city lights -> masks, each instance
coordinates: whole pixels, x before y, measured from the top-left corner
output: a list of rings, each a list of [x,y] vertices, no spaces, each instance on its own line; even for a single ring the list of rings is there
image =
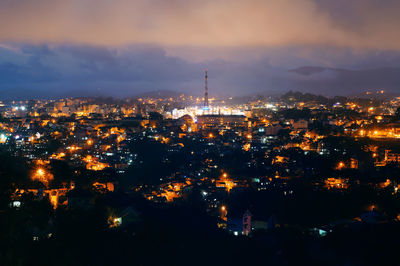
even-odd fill
[[[0,265],[177,265],[395,265],[399,264],[400,208],[400,1],[354,0],[281,0],[153,1],[44,0],[36,1],[0,0],[0,232],[1,238]]]

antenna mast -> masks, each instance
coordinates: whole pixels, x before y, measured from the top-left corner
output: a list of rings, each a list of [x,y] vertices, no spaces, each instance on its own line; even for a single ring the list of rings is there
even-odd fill
[[[205,73],[205,88],[204,103],[203,110],[209,110],[209,106],[208,93],[208,71],[206,68]]]

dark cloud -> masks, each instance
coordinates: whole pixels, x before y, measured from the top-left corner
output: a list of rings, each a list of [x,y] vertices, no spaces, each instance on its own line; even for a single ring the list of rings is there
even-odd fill
[[[196,79],[196,73],[201,76],[201,67],[196,64],[190,64],[181,59],[165,55],[164,49],[151,47],[147,49],[142,47],[132,47],[119,50],[102,47],[96,47],[69,45],[55,46],[29,46],[21,45],[20,49],[14,53],[14,61],[0,63],[0,78],[2,82],[0,88],[3,92],[3,96],[16,88],[20,88],[21,96],[24,96],[23,90],[39,89],[52,91],[48,96],[61,95],[78,92],[85,93],[97,92],[108,95],[123,96],[133,95],[147,90],[170,89],[183,89],[182,84],[189,83]],[[0,53],[4,52],[8,53],[13,52],[4,48]]]
[[[109,95],[119,97],[131,96],[143,92],[154,90],[173,90],[188,93],[201,94],[203,90],[203,72],[206,67],[210,70],[210,94],[219,95],[240,95],[254,93],[275,93],[295,89],[326,94],[346,94],[358,92],[369,88],[374,89],[382,88],[398,93],[400,81],[399,62],[400,55],[396,52],[388,52],[357,54],[346,49],[342,51],[335,49],[329,52],[317,49],[291,48],[273,49],[273,53],[265,51],[262,57],[239,61],[219,60],[210,60],[202,62],[191,62],[178,57],[168,55],[162,47],[152,46],[148,47],[139,45],[120,48],[110,48],[98,46],[76,45],[14,45],[12,49],[0,48],[0,58],[4,58],[0,64],[0,89],[3,97],[52,97],[88,95]],[[288,70],[305,65],[322,65],[314,72],[315,68],[297,71]],[[322,62],[335,62],[337,59],[349,68],[333,67]],[[338,59],[338,53],[347,61]],[[377,67],[371,68],[371,64]]]

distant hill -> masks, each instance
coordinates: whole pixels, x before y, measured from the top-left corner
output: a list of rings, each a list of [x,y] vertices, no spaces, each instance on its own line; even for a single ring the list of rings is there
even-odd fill
[[[288,70],[291,72],[293,72],[302,75],[308,76],[313,74],[320,73],[326,70],[331,69],[331,68],[320,67],[314,66],[303,66],[305,67],[301,67],[294,69]]]
[[[293,72],[301,75],[308,76],[321,73],[327,71],[335,72],[338,74],[352,76],[357,77],[361,77],[365,75],[373,75],[368,77],[370,78],[387,76],[385,77],[390,78],[400,78],[398,75],[400,72],[400,67],[388,67],[368,69],[356,70],[345,69],[339,68],[334,68],[314,66],[305,66],[289,70],[289,72]]]
[[[337,68],[333,68],[313,66],[306,66],[288,70],[288,71],[292,75],[288,78],[292,87],[298,90],[313,92],[317,92],[321,94],[334,95],[346,95],[368,91],[384,90],[388,92],[395,93],[400,92],[400,67],[388,67],[369,69],[354,70]]]
[[[155,90],[157,91],[153,91],[136,94],[134,97],[139,98],[147,98],[145,97],[154,98],[168,98],[172,97],[173,98],[178,97],[183,93],[169,90]]]

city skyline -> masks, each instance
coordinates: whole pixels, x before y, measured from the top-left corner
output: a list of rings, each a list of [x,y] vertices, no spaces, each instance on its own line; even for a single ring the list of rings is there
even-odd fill
[[[384,89],[392,94],[399,91],[400,54],[399,23],[397,16],[400,6],[396,1],[333,1],[317,0],[284,1],[238,1],[234,3],[223,1],[112,1],[50,1],[1,1],[0,6],[0,23],[7,26],[0,29],[0,89],[3,98],[23,97],[28,98],[46,97],[89,96],[94,93],[104,96],[125,97],[156,90],[170,90],[191,94],[202,90],[202,73],[205,68],[210,69],[210,90],[219,95],[238,95],[260,93],[280,94],[292,90],[330,95],[344,95],[359,94],[367,90]]]

